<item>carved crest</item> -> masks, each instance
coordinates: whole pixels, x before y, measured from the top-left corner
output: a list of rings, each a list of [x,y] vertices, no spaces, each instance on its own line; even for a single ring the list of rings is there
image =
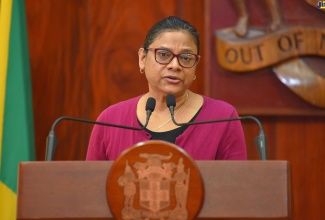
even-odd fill
[[[146,162],[135,162],[132,166],[126,160],[125,171],[119,178],[117,183],[124,188],[124,199],[125,197],[124,207],[122,210],[122,218],[125,219],[150,218],[157,219],[187,219],[188,213],[186,206],[189,183],[190,169],[185,172],[185,168],[182,157],[179,158],[177,164],[169,161],[172,156],[172,152],[168,156],[159,154],[148,154],[144,153],[139,155],[140,158],[145,158]],[[137,192],[139,195],[139,204],[144,209],[138,209],[134,208],[134,197]],[[176,201],[176,205],[167,211],[161,211],[170,206],[171,197],[175,197]],[[171,191],[171,187],[175,187],[173,191]]]
[[[130,157],[123,155],[116,163],[116,171],[112,168],[108,177],[107,195],[110,208],[117,219],[132,220],[148,219],[181,220],[194,219],[202,205],[203,195],[203,189],[201,177],[196,168],[188,156],[179,152],[177,148],[171,148],[167,151],[166,145],[163,151],[156,147],[159,153],[153,152],[144,148],[143,152],[135,148]],[[193,194],[191,204],[188,202],[191,196],[189,194]],[[149,141],[149,144],[162,142]]]

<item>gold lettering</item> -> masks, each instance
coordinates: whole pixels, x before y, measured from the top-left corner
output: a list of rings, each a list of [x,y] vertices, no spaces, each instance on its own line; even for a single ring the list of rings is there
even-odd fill
[[[302,39],[303,33],[301,32],[296,32],[295,34],[294,32],[294,37],[295,47],[298,51],[299,47],[300,49],[299,44],[303,42],[303,37]],[[300,37],[302,38],[299,38]]]
[[[278,47],[281,51],[285,52],[289,52],[287,51],[291,50],[292,46],[292,42],[289,36],[283,35],[285,36],[282,36],[279,38],[277,44],[278,42]]]
[[[226,30],[221,30],[216,36],[216,48],[218,60],[221,66],[229,70],[244,72],[246,71],[250,71],[276,64],[287,59],[303,55],[314,55],[325,56],[325,33],[324,29],[318,28],[312,28],[299,26],[297,27],[293,27],[256,38],[247,38],[246,40],[227,38],[227,34]]]
[[[257,44],[257,45],[250,47],[246,47],[234,48],[232,47],[226,50],[225,53],[225,58],[226,62],[230,64],[234,64],[240,60],[241,63],[247,65],[251,64],[253,60],[258,61],[263,61],[263,58],[261,49],[262,45],[261,44]]]
[[[252,61],[252,53],[250,48],[248,48],[248,51],[247,49],[245,54],[244,52],[244,48],[240,48],[240,52],[242,63],[248,65],[246,64],[250,64]],[[245,55],[246,54],[246,57]]]
[[[257,53],[258,57],[260,61],[263,61],[263,55],[262,57],[261,46],[263,45],[257,45],[255,46]]]
[[[226,50],[225,56],[227,63],[231,64],[236,63],[238,59],[238,55],[237,51],[233,48],[228,48],[230,49]]]
[[[283,52],[287,52],[293,49],[299,50],[302,47],[298,46],[304,42],[303,35],[304,34],[300,31],[298,32],[289,33],[289,35],[284,35],[279,38],[277,44],[278,44],[278,48]]]

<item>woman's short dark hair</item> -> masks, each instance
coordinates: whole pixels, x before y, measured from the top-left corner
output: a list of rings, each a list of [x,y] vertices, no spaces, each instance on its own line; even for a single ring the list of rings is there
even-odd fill
[[[186,21],[181,19],[178,17],[174,16],[170,16],[156,23],[148,32],[144,43],[143,48],[149,48],[149,47],[153,42],[156,38],[157,36],[164,32],[173,31],[186,31],[190,33],[194,40],[197,47],[198,52],[199,54],[200,44],[199,35],[195,27]]]

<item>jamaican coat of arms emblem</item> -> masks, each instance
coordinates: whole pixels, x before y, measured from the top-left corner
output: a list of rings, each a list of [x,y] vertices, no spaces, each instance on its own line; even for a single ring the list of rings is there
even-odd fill
[[[171,151],[165,151],[158,153],[148,151],[144,151],[136,154],[132,153],[132,158],[125,157],[123,161],[120,161],[119,167],[120,173],[111,178],[108,178],[108,182],[112,182],[115,187],[114,193],[107,191],[108,199],[112,201],[109,208],[115,207],[114,203],[120,203],[119,207],[116,211],[117,218],[125,220],[156,219],[184,220],[188,219],[192,219],[193,214],[189,207],[190,203],[188,199],[192,181],[192,169],[194,172],[194,178],[201,180],[197,176],[196,172],[192,165],[188,165],[187,156],[181,155]],[[117,197],[116,194],[119,191],[120,193]],[[112,197],[119,198],[119,201]],[[199,203],[198,207],[202,206]]]

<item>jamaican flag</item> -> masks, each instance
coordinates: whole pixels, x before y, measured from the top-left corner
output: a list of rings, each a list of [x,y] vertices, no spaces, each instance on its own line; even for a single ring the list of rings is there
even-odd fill
[[[34,139],[33,116],[32,108],[30,70],[29,61],[25,6],[23,0],[0,0],[0,220],[12,220],[16,219],[17,196],[17,186],[18,164],[22,161],[35,160]]]

